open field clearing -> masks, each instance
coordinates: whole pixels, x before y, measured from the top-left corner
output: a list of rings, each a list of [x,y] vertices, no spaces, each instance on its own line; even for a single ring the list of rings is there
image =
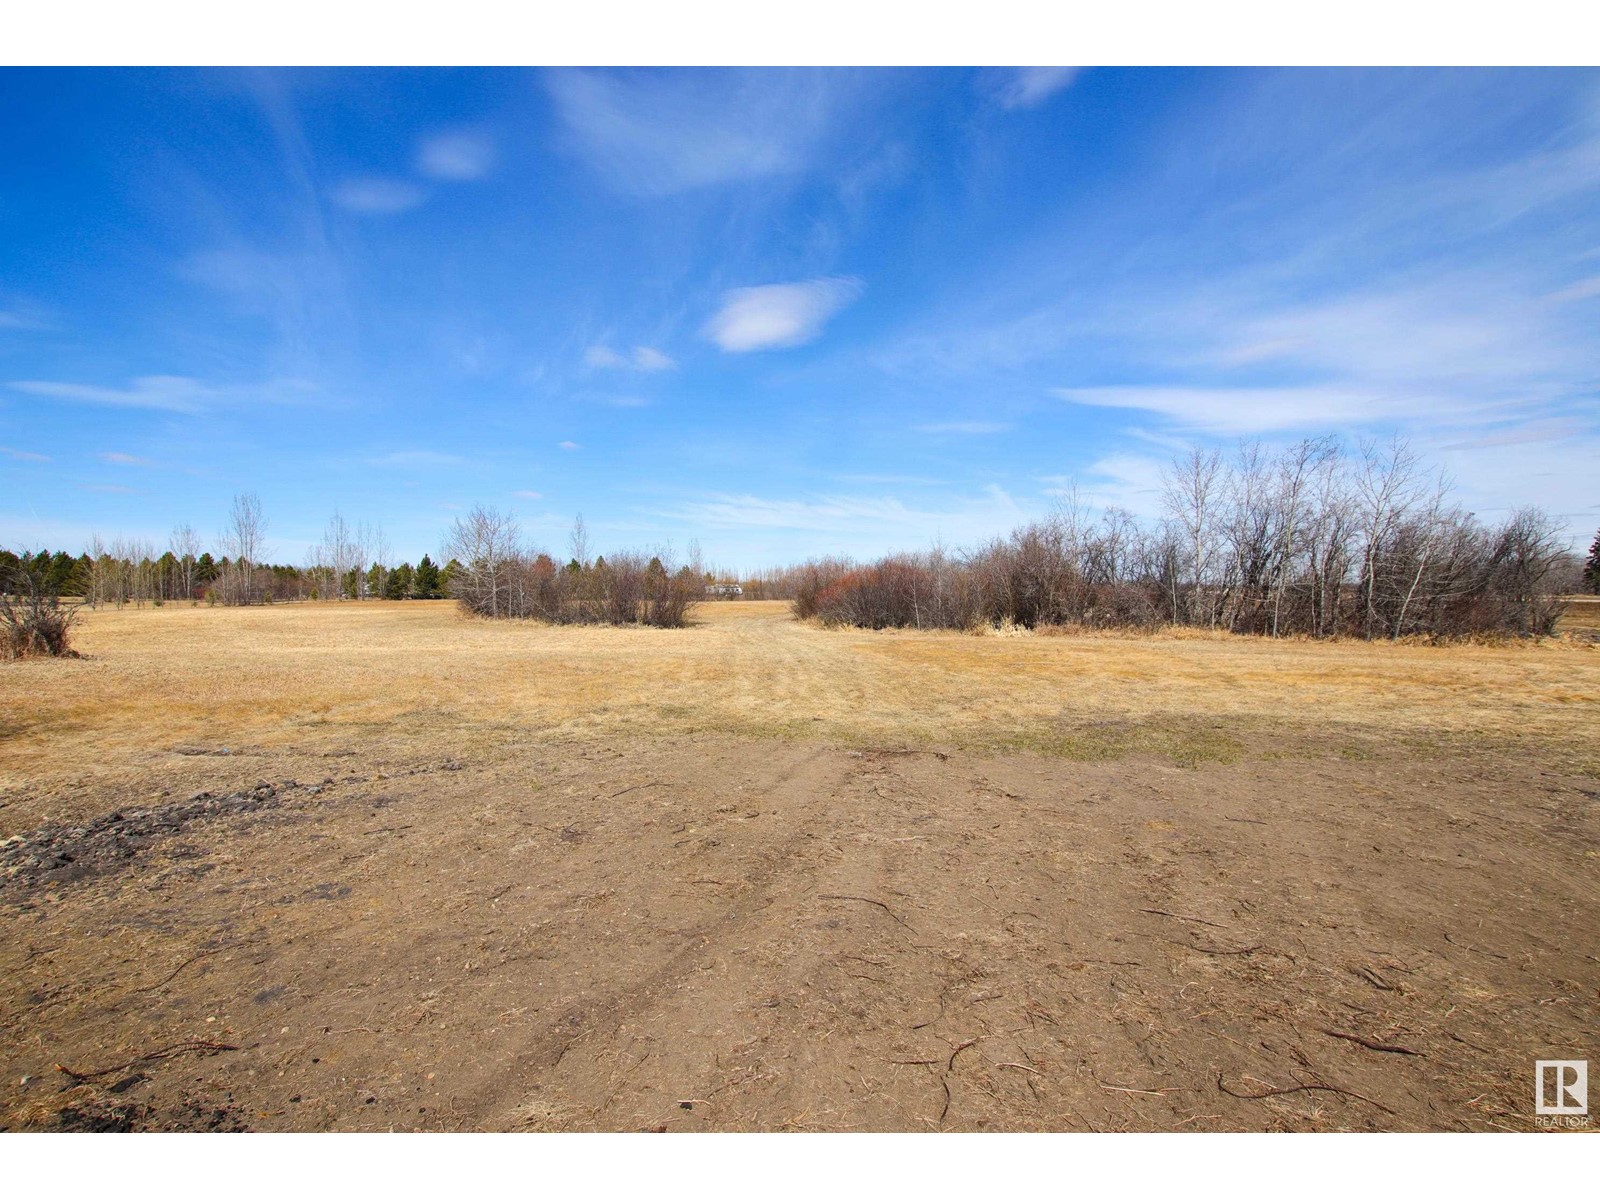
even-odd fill
[[[181,607],[89,613],[76,637],[83,660],[22,662],[0,669],[0,839],[0,910],[0,1126],[258,1129],[1530,1129],[1534,1059],[1600,1059],[1600,647],[1572,642],[1448,647],[1185,636],[995,637],[823,630],[791,621],[783,604],[705,604],[688,630],[560,628],[466,620],[446,601],[219,609]]]

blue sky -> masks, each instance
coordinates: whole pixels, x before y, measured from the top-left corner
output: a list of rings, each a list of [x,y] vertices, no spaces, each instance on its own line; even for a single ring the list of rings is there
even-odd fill
[[[1600,72],[1572,70],[1029,70],[0,70],[0,543],[78,549],[91,533],[164,539],[183,520],[210,538],[237,490],[261,495],[274,559],[301,562],[331,513],[383,526],[398,558],[437,552],[452,518],[478,502],[516,511],[531,539],[558,550],[580,512],[596,549],[698,541],[712,562],[747,568],[811,555],[970,543],[1046,511],[1073,478],[1088,501],[1155,513],[1159,469],[1183,443],[1402,432],[1455,478],[1461,500],[1490,520],[1525,502],[1557,512],[1584,546],[1600,522]]]

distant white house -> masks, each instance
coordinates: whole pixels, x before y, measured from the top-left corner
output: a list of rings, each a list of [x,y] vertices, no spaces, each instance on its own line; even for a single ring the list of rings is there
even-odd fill
[[[705,585],[705,593],[708,597],[729,598],[741,597],[743,593],[743,587],[736,583],[718,583]]]

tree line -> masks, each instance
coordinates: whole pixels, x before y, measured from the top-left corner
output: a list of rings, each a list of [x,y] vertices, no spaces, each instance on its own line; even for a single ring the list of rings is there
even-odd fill
[[[1448,479],[1427,474],[1419,457],[1403,441],[1363,442],[1352,451],[1333,437],[1305,440],[1276,454],[1249,442],[1231,456],[1198,448],[1174,460],[1162,475],[1162,516],[1148,523],[1114,507],[1093,520],[1071,495],[1051,517],[962,553],[895,554],[867,564],[821,558],[767,577],[765,592],[788,591],[797,615],[841,626],[973,629],[984,625],[1134,627],[1172,624],[1271,636],[1394,638],[1416,635],[1441,638],[1483,633],[1549,634],[1562,610],[1558,596],[1587,582],[1600,586],[1600,538],[1586,573],[1563,545],[1558,522],[1536,508],[1519,509],[1497,524],[1487,524],[1452,501]]]
[[[1449,637],[1480,633],[1549,634],[1561,610],[1559,594],[1582,589],[1600,594],[1600,535],[1584,564],[1563,549],[1558,523],[1537,508],[1523,508],[1488,525],[1453,501],[1449,480],[1429,472],[1404,441],[1346,444],[1323,436],[1272,453],[1258,443],[1242,443],[1232,455],[1196,448],[1173,460],[1161,477],[1162,513],[1151,522],[1114,507],[1093,518],[1071,493],[1051,516],[969,550],[894,554],[866,564],[835,557],[762,571],[741,581],[744,599],[790,599],[798,616],[854,626],[974,629],[985,625],[1131,627],[1173,624],[1272,636]],[[525,543],[513,518],[482,506],[452,525],[441,567],[430,556],[393,566],[382,526],[351,525],[336,511],[301,566],[264,562],[267,521],[256,496],[241,494],[212,549],[187,524],[176,527],[164,549],[142,540],[94,538],[82,553],[0,551],[0,596],[78,597],[91,606],[191,601],[237,605],[296,600],[454,598],[474,614],[573,623],[684,625],[690,607],[738,576],[705,569],[696,546],[681,566],[666,552],[591,557],[581,516],[565,563]]]
[[[571,534],[569,560],[561,566],[547,551],[526,545],[515,519],[492,508],[479,507],[453,523],[445,551],[462,566],[451,581],[451,592],[466,610],[482,617],[535,619],[555,624],[645,625],[666,628],[682,628],[693,605],[704,597],[707,579],[696,550],[691,549],[689,562],[679,566],[668,549],[651,553],[623,552],[591,557],[586,528],[580,515]]]
[[[183,601],[236,605],[322,599],[438,599],[449,595],[452,576],[462,568],[456,561],[440,566],[426,553],[415,563],[389,564],[389,547],[380,527],[349,526],[337,512],[329,521],[323,537],[302,566],[263,561],[267,522],[257,497],[247,494],[236,497],[214,554],[187,523],[174,529],[164,549],[141,539],[93,537],[84,552],[74,556],[65,551],[21,553],[0,549],[0,590],[79,598],[91,607],[160,604]]]

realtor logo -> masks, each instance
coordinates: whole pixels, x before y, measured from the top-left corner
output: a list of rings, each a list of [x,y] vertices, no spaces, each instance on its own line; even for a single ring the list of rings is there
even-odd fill
[[[1536,1114],[1542,1116],[1582,1117],[1588,1114],[1587,1081],[1587,1062],[1583,1060],[1538,1060],[1536,1064]]]

